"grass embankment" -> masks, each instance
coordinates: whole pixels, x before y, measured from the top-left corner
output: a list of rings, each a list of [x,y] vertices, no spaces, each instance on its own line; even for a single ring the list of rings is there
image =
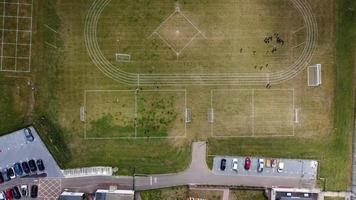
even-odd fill
[[[320,160],[320,177],[326,178],[326,190],[346,190],[350,184],[351,163],[352,159],[351,153],[352,147],[352,140],[354,117],[353,77],[355,64],[355,60],[356,12],[356,1],[350,0],[341,0],[337,2],[337,34],[336,49],[337,53],[335,70],[336,76],[335,93],[334,130],[328,137],[311,139],[293,138],[260,138],[219,140],[209,139],[209,154],[232,155],[253,155],[277,157],[300,158],[308,158]],[[210,164],[211,166],[211,159],[209,159]]]
[[[21,127],[23,127],[28,123],[26,114],[28,106],[27,102],[27,98],[29,98],[29,90],[25,84],[25,88],[20,82],[18,83],[13,82],[13,79],[5,78],[0,73],[0,131],[0,135],[13,131]]]
[[[183,187],[177,187],[167,188],[163,189],[151,190],[140,192],[141,199],[144,200],[184,200],[188,198],[189,194],[189,188],[185,186],[181,186]]]

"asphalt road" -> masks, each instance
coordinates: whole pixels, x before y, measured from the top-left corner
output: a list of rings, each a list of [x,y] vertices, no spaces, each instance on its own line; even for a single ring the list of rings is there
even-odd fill
[[[281,187],[293,187],[314,188],[315,180],[292,177],[255,176],[246,176],[242,175],[236,176],[225,176],[213,174],[206,164],[206,142],[195,142],[192,146],[192,161],[189,167],[185,171],[177,173],[141,176],[135,176],[135,190],[142,190],[153,189],[183,185],[213,185],[236,186],[267,187],[272,187],[276,186]],[[71,191],[94,192],[97,188],[105,189],[112,185],[116,185],[121,189],[133,189],[133,176],[93,176],[91,177],[61,178],[61,189]],[[0,185],[0,191],[6,188],[2,185]],[[12,182],[6,184],[8,188]]]

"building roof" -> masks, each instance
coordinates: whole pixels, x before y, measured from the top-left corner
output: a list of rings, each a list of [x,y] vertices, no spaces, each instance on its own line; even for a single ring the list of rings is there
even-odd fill
[[[64,192],[60,195],[59,200],[83,200],[84,198],[84,193],[70,192]]]

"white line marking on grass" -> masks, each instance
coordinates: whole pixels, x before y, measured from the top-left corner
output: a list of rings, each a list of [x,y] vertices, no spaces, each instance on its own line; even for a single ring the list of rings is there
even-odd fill
[[[203,37],[204,39],[208,39],[207,38],[200,30],[200,29],[197,28],[189,19],[190,18],[188,18],[180,11],[179,13],[194,27]]]
[[[140,89],[136,89],[134,95],[134,100],[135,98],[134,103],[134,136],[136,139],[137,135],[138,121],[138,115],[137,106],[138,100],[137,102],[138,90]]]
[[[16,31],[17,29],[16,34],[16,38],[15,42],[16,40],[15,44],[16,42],[15,51],[15,72],[17,69],[17,48],[18,38],[18,34],[19,30],[18,32],[19,26],[19,20],[18,15],[19,17],[19,10],[20,6],[19,4],[17,5],[17,9],[16,22],[17,20],[16,25]],[[19,0],[18,0],[18,4],[19,2]]]
[[[198,32],[189,40],[189,41],[178,53],[178,55],[187,47],[191,44],[196,37],[202,33]]]
[[[84,90],[84,105],[85,113],[87,108],[86,105],[86,98],[87,90]],[[84,126],[84,139],[87,139],[86,134],[86,120],[83,124]]]
[[[213,90],[214,92],[213,88],[210,92],[211,98],[211,103],[210,107],[213,108]],[[214,137],[214,132],[213,134],[214,130],[214,125],[213,124],[215,123],[210,123],[211,125],[211,136]]]
[[[3,49],[4,43],[4,29],[2,29],[2,34],[1,49],[1,56],[3,56],[3,51],[4,47]],[[0,70],[3,70],[3,60],[1,57],[1,61]],[[5,4],[6,5],[4,1],[3,3],[3,12],[5,15],[5,6],[6,8]],[[3,27],[1,28],[4,28],[5,20],[4,16],[3,18]]]
[[[31,2],[31,13],[30,28],[31,28],[30,35],[30,47],[29,51],[30,49],[29,55],[30,59],[28,65],[29,65],[28,67],[29,71],[28,69],[29,73],[31,70],[31,65],[32,49],[32,38],[33,22],[33,0]]]
[[[56,33],[58,33],[58,32],[46,24],[44,24],[45,27],[52,31]]]
[[[252,114],[252,136],[256,135],[255,134],[255,111],[254,100],[254,96],[255,94],[254,89],[252,89],[251,94],[251,105],[252,109],[251,107],[252,111],[251,110]]]
[[[170,48],[178,55],[179,55],[179,52],[167,41],[157,32],[156,31],[156,36],[157,34],[159,38],[165,43],[166,43],[166,45]]]
[[[184,123],[184,137],[188,136],[187,135],[187,123]],[[185,89],[185,101],[184,99],[185,103],[185,107],[184,105],[185,108],[184,111],[187,107],[187,89]]]

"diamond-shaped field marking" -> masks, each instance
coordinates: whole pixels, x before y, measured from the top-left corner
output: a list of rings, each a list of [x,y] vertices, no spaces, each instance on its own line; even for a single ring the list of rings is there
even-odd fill
[[[177,56],[186,48],[192,43],[195,38],[199,35],[206,39],[206,38],[198,28],[181,12],[179,7],[176,7],[175,11],[158,26],[151,35],[156,35],[170,48],[175,52]]]

